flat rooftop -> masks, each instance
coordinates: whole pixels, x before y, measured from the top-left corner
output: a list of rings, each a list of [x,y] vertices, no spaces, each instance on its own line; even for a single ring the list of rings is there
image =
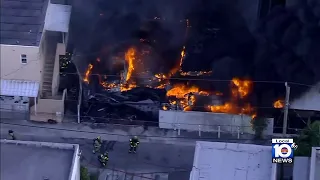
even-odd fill
[[[226,180],[234,179],[241,180],[270,180],[273,172],[271,146],[265,146],[249,144],[228,143],[220,142],[209,142],[197,141],[194,159],[193,169],[190,176],[190,180],[209,180],[213,179]]]
[[[319,180],[320,178],[320,147],[313,147],[312,149],[311,164],[310,163],[311,167],[310,176],[313,176],[314,180]]]
[[[39,142],[17,141],[7,141],[3,140],[5,141],[1,141],[1,176],[0,180],[16,180],[20,179],[27,180],[42,180],[45,178],[52,180],[68,180],[70,175],[75,150],[71,148],[69,149],[65,148],[65,149],[57,147],[56,145],[61,143],[44,143],[47,145],[41,145],[44,144]],[[67,146],[72,147],[72,144]],[[51,147],[47,146],[51,144]],[[67,145],[61,144],[65,146]]]

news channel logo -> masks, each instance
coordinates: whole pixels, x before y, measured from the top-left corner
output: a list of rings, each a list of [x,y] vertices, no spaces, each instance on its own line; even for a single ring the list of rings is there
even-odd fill
[[[295,151],[298,147],[298,145],[293,142],[293,139],[272,139],[272,163],[280,163],[278,164],[285,163],[289,163],[287,164],[293,163],[294,153],[294,149]]]

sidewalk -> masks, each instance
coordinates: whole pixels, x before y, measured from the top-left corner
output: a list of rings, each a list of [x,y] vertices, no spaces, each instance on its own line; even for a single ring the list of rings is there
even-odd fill
[[[201,137],[199,137],[199,132],[194,132],[180,131],[180,135],[178,135],[178,131],[161,129],[156,127],[149,127],[148,130],[144,130],[143,127],[137,126],[118,125],[106,124],[80,124],[69,122],[55,124],[41,123],[32,121],[20,120],[15,120],[1,119],[1,130],[3,134],[4,130],[6,132],[10,129],[14,130],[18,136],[19,134],[24,135],[33,135],[37,134],[44,137],[46,136],[50,137],[55,136],[67,138],[74,138],[93,139],[99,136],[104,139],[111,141],[127,142],[129,138],[136,135],[139,136],[141,142],[154,142],[166,144],[170,144],[189,145],[194,146],[196,141],[213,141],[234,142],[238,142],[247,143],[252,138],[242,134],[239,140],[237,135],[221,134],[219,139],[217,133],[207,133],[201,132]]]

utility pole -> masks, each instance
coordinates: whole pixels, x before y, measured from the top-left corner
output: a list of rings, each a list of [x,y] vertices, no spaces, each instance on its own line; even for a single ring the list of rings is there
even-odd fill
[[[284,109],[283,127],[283,137],[286,137],[287,132],[288,116],[289,105],[290,91],[290,87],[287,82],[285,82],[286,92],[285,102]]]

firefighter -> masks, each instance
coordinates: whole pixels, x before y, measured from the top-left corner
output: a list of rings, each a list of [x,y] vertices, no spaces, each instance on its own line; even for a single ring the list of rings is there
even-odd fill
[[[106,166],[109,159],[108,154],[108,152],[103,153],[105,154],[100,154],[99,159],[100,162],[102,166]]]
[[[101,148],[102,144],[102,141],[100,136],[98,136],[98,137],[94,139],[93,146],[94,146],[93,153],[99,152]]]
[[[129,153],[134,152],[132,153],[136,153],[137,147],[139,144],[139,140],[137,136],[134,136],[134,137],[130,139],[130,146]]]
[[[16,140],[16,138],[14,134],[13,130],[10,130],[8,131],[9,139],[14,140]]]

